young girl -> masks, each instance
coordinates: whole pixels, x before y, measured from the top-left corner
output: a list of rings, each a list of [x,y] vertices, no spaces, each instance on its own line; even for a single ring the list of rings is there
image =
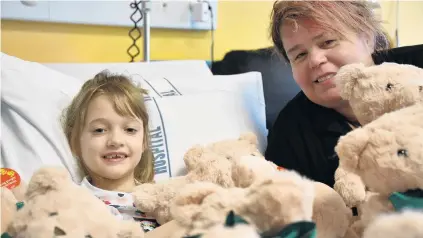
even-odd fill
[[[154,160],[149,146],[148,121],[148,116],[144,102],[144,95],[146,91],[137,87],[126,77],[119,75],[112,75],[106,72],[101,72],[84,84],[65,112],[63,123],[64,131],[72,152],[76,158],[84,177],[80,185],[92,191],[96,196],[107,204],[114,214],[122,219],[133,219],[140,222],[145,232],[155,229],[158,225],[154,218],[148,217],[135,208],[132,197],[130,193],[137,184],[153,182],[154,172]]]

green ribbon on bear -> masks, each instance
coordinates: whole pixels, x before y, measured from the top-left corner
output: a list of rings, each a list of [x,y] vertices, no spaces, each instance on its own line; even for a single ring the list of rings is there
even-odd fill
[[[2,234],[1,237],[2,238],[12,238],[12,236],[7,233],[8,232],[6,232]]]
[[[417,189],[413,190],[409,190],[405,192],[396,192],[392,193],[389,197],[390,202],[391,202],[397,212],[398,211],[402,210],[405,208],[419,209],[423,209],[423,190],[421,189]]]
[[[285,227],[275,235],[271,236],[267,236],[263,234],[260,235],[260,237],[265,238],[316,238],[317,234],[316,226],[314,222],[308,221],[300,221],[288,225]],[[226,218],[224,226],[227,227],[233,227],[239,224],[248,224],[248,222],[241,217],[237,215],[232,211],[230,211]],[[202,236],[200,233],[199,235],[189,236],[183,238],[201,238]]]

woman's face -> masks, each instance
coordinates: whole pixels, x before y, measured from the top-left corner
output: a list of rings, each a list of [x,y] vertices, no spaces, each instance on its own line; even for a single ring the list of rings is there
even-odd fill
[[[368,38],[352,33],[348,34],[348,39],[341,39],[335,34],[320,28],[310,20],[297,20],[298,28],[294,28],[294,24],[286,23],[281,27],[281,38],[292,68],[294,79],[308,98],[315,103],[330,108],[336,108],[341,106],[342,101],[339,92],[334,83],[334,76],[341,67],[347,64],[360,62],[369,65],[373,64],[371,56],[373,45],[368,44]]]

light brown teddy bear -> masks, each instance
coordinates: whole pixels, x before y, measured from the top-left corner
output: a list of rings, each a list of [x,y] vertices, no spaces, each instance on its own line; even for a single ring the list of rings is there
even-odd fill
[[[221,186],[207,182],[198,182],[190,184],[184,187],[175,199],[171,208],[172,215],[179,224],[186,229],[186,235],[196,235],[204,233],[224,223],[228,214],[232,211],[254,227],[259,234],[272,236],[277,234],[285,227],[293,223],[301,222],[312,223],[313,204],[314,196],[314,186],[312,182],[294,172],[288,170],[277,174],[271,178],[256,181],[247,188],[222,188]],[[180,234],[174,237],[180,237]]]
[[[364,231],[363,238],[414,238],[423,237],[423,211],[411,210],[407,209],[397,213],[385,214],[378,216],[373,222],[369,224],[368,228]]]
[[[349,206],[358,206],[360,213],[359,229],[355,226],[360,234],[377,215],[386,212],[398,211],[405,207],[414,207],[423,209],[423,105],[415,104],[383,115],[361,128],[356,129],[341,137],[335,149],[339,157],[339,167],[336,172],[337,181],[335,184],[335,188]]]
[[[317,229],[317,238],[323,238],[354,237],[352,231],[348,229],[352,221],[352,210],[347,207],[342,198],[335,190],[323,183],[312,181],[314,186],[315,196],[313,202],[313,211],[312,220],[316,223]],[[272,162],[255,158],[246,156],[233,161],[234,165],[232,167],[232,177],[237,187],[247,188],[256,180],[270,178],[276,174],[283,170]]]
[[[262,219],[265,224],[272,226],[272,220],[283,219],[284,215],[289,215],[289,212],[285,214],[288,210],[279,214],[272,214],[273,211],[262,211],[266,207],[267,202],[277,204],[278,199],[284,199],[284,196],[300,196],[300,194],[296,193],[296,189],[313,189],[314,195],[312,199],[308,201],[312,207],[311,220],[314,222],[317,229],[317,237],[326,238],[330,238],[349,237],[349,228],[352,217],[352,211],[348,209],[340,196],[331,188],[324,184],[308,180],[303,178],[293,171],[282,171],[273,163],[262,159],[251,156],[246,156],[234,160],[232,168],[233,172],[233,178],[237,188],[231,188],[229,193],[227,189],[221,188],[213,184],[207,184],[189,185],[192,187],[185,187],[175,200],[175,204],[172,207],[172,213],[176,220],[191,233],[196,233],[205,232],[212,227],[220,225],[229,209],[249,203],[250,208],[259,210],[264,213],[260,215],[257,213],[253,214],[258,220]],[[304,198],[298,198],[296,197],[288,202],[291,207],[299,206],[303,206]],[[271,182],[277,178],[281,179],[281,174],[285,175],[285,185]],[[245,197],[244,193],[248,193],[250,197]],[[274,193],[268,192],[273,189]],[[262,188],[265,190],[258,192]],[[275,205],[277,207],[284,205]]]
[[[417,67],[412,65],[399,64],[395,63],[384,63],[380,65],[371,66],[367,67],[360,63],[342,66],[335,77],[335,82],[340,91],[341,97],[349,102],[358,121],[362,125],[367,124],[387,112],[391,112],[414,104],[423,102],[423,69]]]
[[[184,161],[188,172],[185,176],[174,177],[164,181],[160,181],[156,183],[144,184],[137,186],[133,193],[135,206],[148,215],[155,217],[159,224],[163,224],[172,220],[170,212],[170,204],[180,189],[187,184],[197,181],[206,181],[214,183],[224,187],[234,187],[234,183],[231,174],[232,160],[243,155],[254,155],[262,157],[258,149],[256,136],[252,133],[245,133],[237,139],[232,139],[224,140],[205,146],[197,145],[187,151],[184,157]]]
[[[68,173],[64,168],[44,167],[35,172],[30,181],[23,202],[23,207],[18,210],[11,221],[6,230],[5,237],[25,237],[38,238],[53,237],[86,238],[90,237],[94,238],[98,237],[123,238],[144,238],[144,233],[137,222],[133,221],[122,221],[117,219],[109,210],[106,205],[89,191],[73,182]]]
[[[419,139],[420,132],[423,127],[423,104],[415,104],[415,105],[397,110],[393,112],[387,113],[362,128],[358,128],[348,133],[340,138],[335,150],[339,158],[339,165],[335,173],[335,180],[334,189],[343,197],[348,207],[355,207],[362,203],[365,199],[366,193],[365,184],[374,189],[371,183],[378,187],[388,181],[383,176],[384,175],[395,178],[395,189],[399,189],[417,185],[419,183],[403,180],[398,181],[398,172],[408,168],[408,164],[398,164],[404,167],[393,168],[393,162],[402,157],[400,147],[412,147],[414,152],[411,156],[417,160],[423,155],[416,154],[417,149],[420,145],[420,141],[412,141],[411,138]],[[379,168],[376,163],[369,164],[373,166],[372,170],[380,172],[383,171],[383,175],[375,173],[374,175],[379,177],[369,179],[372,173],[366,170],[371,168],[364,167],[366,161],[375,161],[376,158],[382,158],[389,159],[390,167],[382,163]],[[397,163],[403,163],[403,160],[398,160]],[[362,179],[366,179],[368,181],[363,183]],[[387,191],[392,189],[386,186]],[[382,159],[379,163],[385,162]],[[410,162],[408,159],[404,162]],[[413,168],[418,169],[419,167]]]

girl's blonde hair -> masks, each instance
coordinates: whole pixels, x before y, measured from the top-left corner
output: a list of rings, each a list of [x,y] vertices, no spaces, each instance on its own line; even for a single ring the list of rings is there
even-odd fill
[[[135,170],[135,179],[137,183],[147,183],[152,181],[154,177],[154,161],[150,146],[149,131],[149,118],[144,101],[144,96],[147,92],[143,89],[136,86],[132,83],[130,79],[122,75],[113,75],[106,71],[102,71],[92,79],[85,82],[79,92],[74,98],[69,106],[64,112],[62,120],[62,124],[64,132],[73,155],[77,158],[81,171],[84,175],[88,175],[88,171],[81,158],[80,139],[84,126],[88,106],[92,99],[101,95],[105,95],[109,97],[114,104],[114,108],[119,115],[134,117],[142,120],[144,133],[143,140],[143,145],[144,151],[140,161]]]
[[[315,22],[321,27],[333,32],[345,39],[347,31],[352,31],[356,33],[363,33],[373,40],[375,51],[390,48],[390,43],[385,31],[384,31],[380,20],[378,20],[369,1],[360,0],[348,1],[305,1],[307,0],[298,1],[276,0],[274,4],[271,14],[270,34],[276,50],[288,61],[289,61],[282,42],[280,29],[282,25],[287,22],[296,25],[299,18],[309,19]]]

